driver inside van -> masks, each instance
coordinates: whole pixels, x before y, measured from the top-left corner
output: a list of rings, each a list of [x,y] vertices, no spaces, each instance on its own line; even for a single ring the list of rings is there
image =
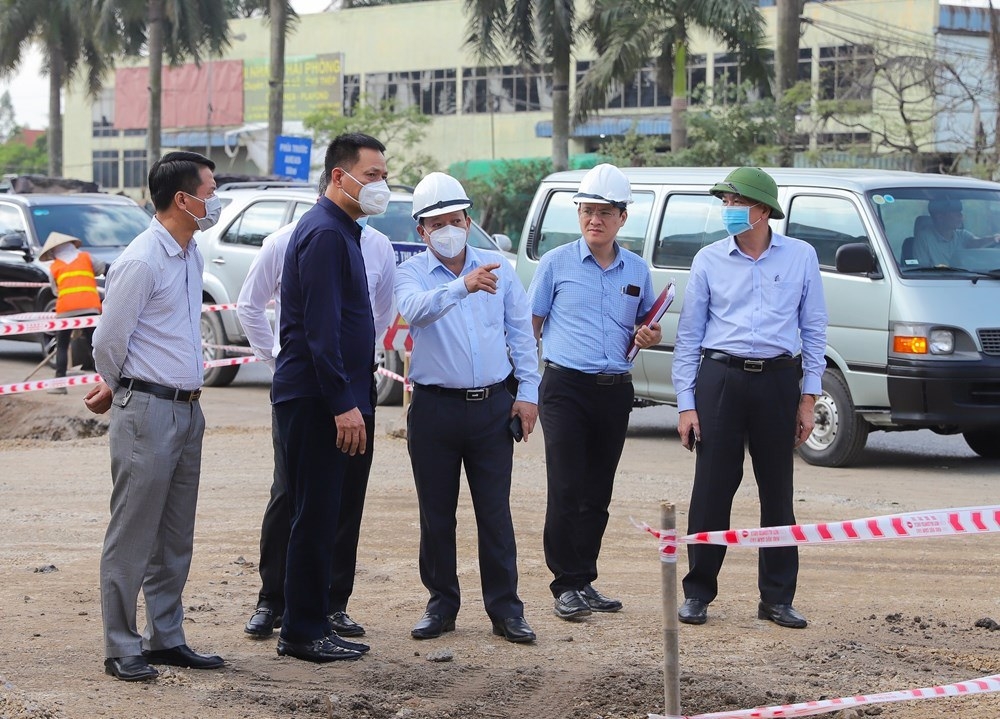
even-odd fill
[[[937,266],[952,266],[956,264],[955,256],[957,252],[966,249],[992,246],[1000,243],[1000,234],[978,238],[964,228],[963,207],[961,201],[954,199],[933,199],[928,202],[928,215],[917,218],[914,230],[914,255],[920,267]]]

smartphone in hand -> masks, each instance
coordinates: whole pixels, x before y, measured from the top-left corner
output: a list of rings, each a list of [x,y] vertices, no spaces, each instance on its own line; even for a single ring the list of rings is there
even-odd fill
[[[694,452],[697,441],[696,435],[693,427],[691,427],[688,434],[687,439],[687,450],[693,452]]]
[[[508,426],[510,432],[515,442],[520,442],[524,438],[522,421],[520,415],[514,415],[511,419]]]

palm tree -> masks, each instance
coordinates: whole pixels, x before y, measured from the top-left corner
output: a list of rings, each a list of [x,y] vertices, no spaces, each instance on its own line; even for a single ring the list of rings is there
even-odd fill
[[[129,56],[137,56],[148,52],[149,66],[148,160],[150,165],[160,158],[161,151],[162,64],[165,56],[172,67],[189,57],[199,64],[203,54],[218,56],[230,45],[226,5],[218,0],[90,0],[99,11],[98,26],[99,36],[105,47]]]
[[[95,97],[101,89],[101,78],[106,68],[104,57],[94,42],[93,17],[85,3],[68,0],[0,0],[0,77],[6,77],[15,72],[28,48],[36,42],[41,46],[44,57],[44,69],[49,78],[48,172],[50,176],[62,176],[63,126],[61,104],[61,90],[81,66],[86,66],[88,92]]]
[[[555,170],[564,170],[568,168],[569,114],[569,86],[571,51],[576,29],[573,0],[464,0],[469,18],[469,36],[466,42],[475,47],[481,60],[491,62],[502,62],[509,52],[523,65],[531,65],[547,61],[551,63],[553,79],[553,120],[552,157]]]
[[[591,66],[577,92],[575,114],[580,119],[589,111],[603,106],[607,91],[615,81],[628,82],[654,57],[660,88],[672,87],[671,112],[671,151],[676,152],[686,148],[687,56],[691,31],[697,28],[716,38],[739,56],[749,78],[762,79],[768,76],[762,44],[764,40],[764,18],[753,0],[595,0],[591,15],[585,20],[585,28],[592,38],[599,57]]]

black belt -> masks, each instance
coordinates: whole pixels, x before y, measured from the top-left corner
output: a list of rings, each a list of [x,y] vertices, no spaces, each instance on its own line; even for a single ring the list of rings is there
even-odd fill
[[[595,384],[604,386],[628,383],[632,382],[632,374],[627,372],[619,374],[595,373],[589,373],[559,365],[551,361],[545,360],[544,364],[548,368],[564,373],[585,378],[594,382]]]
[[[770,370],[782,369],[801,366],[801,356],[780,356],[775,358],[765,359],[741,358],[720,351],[707,349],[702,353],[705,358],[726,364],[730,367],[740,369],[747,372],[758,373]]]
[[[506,386],[504,382],[499,382],[489,386],[478,388],[451,388],[438,386],[413,383],[414,388],[426,391],[444,396],[462,399],[466,401],[482,401],[495,394]]]
[[[193,402],[198,400],[202,393],[201,389],[193,390],[183,390],[125,377],[121,377],[120,384],[130,391],[137,391],[150,394],[156,397],[169,400],[183,402]]]

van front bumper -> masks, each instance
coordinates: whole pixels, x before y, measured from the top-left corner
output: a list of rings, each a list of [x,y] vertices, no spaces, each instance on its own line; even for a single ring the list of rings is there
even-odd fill
[[[894,424],[927,427],[950,425],[964,429],[1000,425],[1000,357],[984,355],[982,361],[970,362],[912,360],[890,358],[887,370],[887,384],[891,418]]]

